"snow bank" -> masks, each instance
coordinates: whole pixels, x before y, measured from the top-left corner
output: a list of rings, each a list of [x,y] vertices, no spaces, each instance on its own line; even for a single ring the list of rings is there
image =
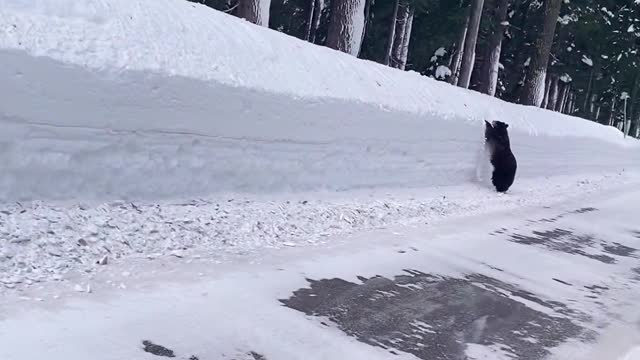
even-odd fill
[[[423,187],[466,184],[470,181],[483,130],[482,118],[501,119],[512,124],[514,149],[519,160],[519,178],[536,178],[561,175],[616,173],[638,165],[640,153],[625,150],[637,142],[623,140],[618,130],[539,109],[514,105],[410,73],[403,72],[313,45],[184,0],[22,0],[0,0],[0,167],[0,201],[92,199],[102,200],[127,199],[191,198],[226,192],[277,192],[355,189],[385,187]]]
[[[451,118],[473,120],[490,119],[507,121],[517,130],[557,136],[585,136],[622,144],[620,131],[553,112],[506,103],[497,99],[437,82],[414,73],[395,70],[322,47],[316,46],[193,3],[181,0],[89,0],[80,2],[73,0],[0,0],[0,48],[22,50],[36,56],[46,56],[64,63],[117,73],[132,70],[211,81],[237,87],[256,89],[309,99],[326,98],[363,102],[384,108],[411,112],[441,119]],[[9,103],[2,104],[6,113],[19,116],[19,111]],[[198,118],[181,119],[185,127]],[[72,119],[56,119],[64,123],[74,123]],[[179,93],[175,101],[182,101]]]
[[[521,184],[518,190],[506,196],[497,196],[491,191],[467,186],[418,190],[356,191],[345,193],[323,193],[295,194],[284,197],[231,195],[178,202],[114,202],[99,204],[84,202],[72,205],[44,202],[0,204],[0,239],[6,240],[0,248],[0,294],[7,289],[18,289],[65,278],[71,274],[80,272],[91,276],[100,271],[104,264],[140,257],[151,259],[167,257],[203,258],[225,261],[229,256],[259,252],[266,248],[299,247],[323,244],[338,236],[346,237],[355,233],[398,225],[411,226],[436,223],[453,217],[552,204],[559,199],[576,198],[614,188],[633,188],[639,175],[627,176],[600,176],[596,179],[573,177],[555,177],[549,180],[530,180]]]

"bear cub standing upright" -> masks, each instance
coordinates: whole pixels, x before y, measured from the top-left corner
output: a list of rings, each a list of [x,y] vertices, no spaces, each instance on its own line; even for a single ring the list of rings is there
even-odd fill
[[[514,182],[517,166],[517,161],[511,150],[509,137],[507,129],[508,124],[499,121],[495,121],[491,123],[485,120],[485,145],[487,149],[493,169],[492,176],[492,182],[498,192],[506,192]]]

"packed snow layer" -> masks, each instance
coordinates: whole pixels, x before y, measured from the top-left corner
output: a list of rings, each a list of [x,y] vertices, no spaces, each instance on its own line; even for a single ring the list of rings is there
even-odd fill
[[[266,248],[299,247],[324,244],[336,236],[345,237],[359,232],[399,225],[407,226],[433,224],[449,218],[501,210],[548,205],[569,197],[583,197],[587,194],[614,188],[635,188],[640,175],[625,174],[616,176],[600,176],[595,180],[569,176],[525,181],[509,195],[499,196],[486,188],[462,186],[424,190],[352,191],[345,193],[323,193],[295,194],[284,197],[231,195],[180,202],[125,202],[65,204],[52,204],[48,202],[21,203],[0,205],[0,239],[6,240],[0,248],[0,290],[17,290],[54,280],[64,279],[69,273],[96,274],[104,264],[142,257],[152,259],[167,257],[202,258],[225,262],[229,256],[259,252]]]
[[[175,76],[169,77],[143,72],[121,72],[97,71],[19,52],[0,52],[0,127],[0,200],[12,201],[80,198],[90,200],[181,198],[204,196],[224,192],[274,192],[354,189],[383,187],[422,187],[466,184],[472,180],[477,153],[481,145],[484,124],[459,117],[454,121],[446,121],[434,114],[420,115],[395,111],[385,111],[371,105],[333,99],[300,99]],[[597,139],[583,137],[535,136],[515,131],[512,135],[513,149],[519,161],[519,179],[562,175],[616,173],[640,164],[638,151]]]
[[[640,163],[636,140],[623,140],[619,130],[544,110],[514,105],[407,72],[403,72],[308,43],[184,0],[9,0],[0,1],[0,201],[85,199],[89,200],[190,198],[228,192],[276,192],[398,187],[454,186],[471,182],[482,138],[484,118],[503,120],[511,124],[513,148],[519,161],[519,179],[563,175],[617,173]]]
[[[510,123],[515,130],[558,136],[585,136],[619,143],[623,142],[619,131],[580,119],[536,108],[526,108],[426,78],[415,73],[396,70],[302,41],[278,32],[263,28],[207,7],[181,0],[89,0],[80,2],[73,0],[0,0],[0,48],[18,50],[37,56],[45,56],[62,62],[104,71],[117,82],[133,82],[131,78],[121,77],[122,72],[131,71],[186,77],[238,87],[256,89],[308,99],[328,98],[344,101],[372,104],[381,108],[406,111],[422,115],[412,121],[430,122],[448,119],[501,120]],[[188,100],[208,104],[206,108],[196,109],[208,113],[208,118],[190,113],[170,119],[187,129],[197,122],[210,121],[216,110],[226,105],[217,101],[202,84],[191,84],[200,91],[193,93],[177,89],[154,88],[156,92],[171,91],[173,95],[165,106],[194,110]],[[101,108],[75,109],[75,116],[55,112],[55,123],[82,126],[98,113],[116,107],[115,112],[127,104],[110,102],[107,96]],[[22,117],[22,111],[5,98],[2,107],[6,114]],[[150,104],[122,95],[132,110],[142,110]],[[127,117],[111,118],[111,123],[117,127],[130,122],[134,114]],[[93,96],[100,102],[101,94],[98,89],[87,89],[84,98]],[[351,121],[349,112],[342,112],[341,121],[346,124]],[[256,106],[251,99],[246,99],[247,107]],[[288,109],[281,109],[282,114],[289,114]],[[0,65],[5,66],[4,53]],[[285,130],[274,123],[274,128]],[[145,96],[154,97],[153,91]]]
[[[624,356],[621,358],[619,359],[622,360],[636,360],[640,359],[640,346],[637,346],[632,349]]]

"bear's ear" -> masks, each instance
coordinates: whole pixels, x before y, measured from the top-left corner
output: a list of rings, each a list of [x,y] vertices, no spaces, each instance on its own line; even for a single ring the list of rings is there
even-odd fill
[[[505,123],[504,128],[505,126],[505,129],[509,127],[509,126],[510,125]]]
[[[487,127],[493,127],[491,123],[490,123],[486,120],[485,119],[485,123]]]

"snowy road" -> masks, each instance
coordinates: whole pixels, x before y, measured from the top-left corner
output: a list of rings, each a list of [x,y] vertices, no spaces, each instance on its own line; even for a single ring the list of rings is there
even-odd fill
[[[430,227],[401,227],[364,233],[346,241],[331,242],[333,247],[275,250],[226,264],[179,260],[129,262],[114,265],[94,278],[91,293],[57,291],[53,285],[31,290],[21,299],[5,297],[0,305],[0,358],[5,360],[156,359],[172,355],[179,359],[430,359],[618,359],[640,342],[640,310],[636,305],[640,284],[640,227],[636,219],[640,193],[611,192],[557,206],[532,208],[454,220]]]

